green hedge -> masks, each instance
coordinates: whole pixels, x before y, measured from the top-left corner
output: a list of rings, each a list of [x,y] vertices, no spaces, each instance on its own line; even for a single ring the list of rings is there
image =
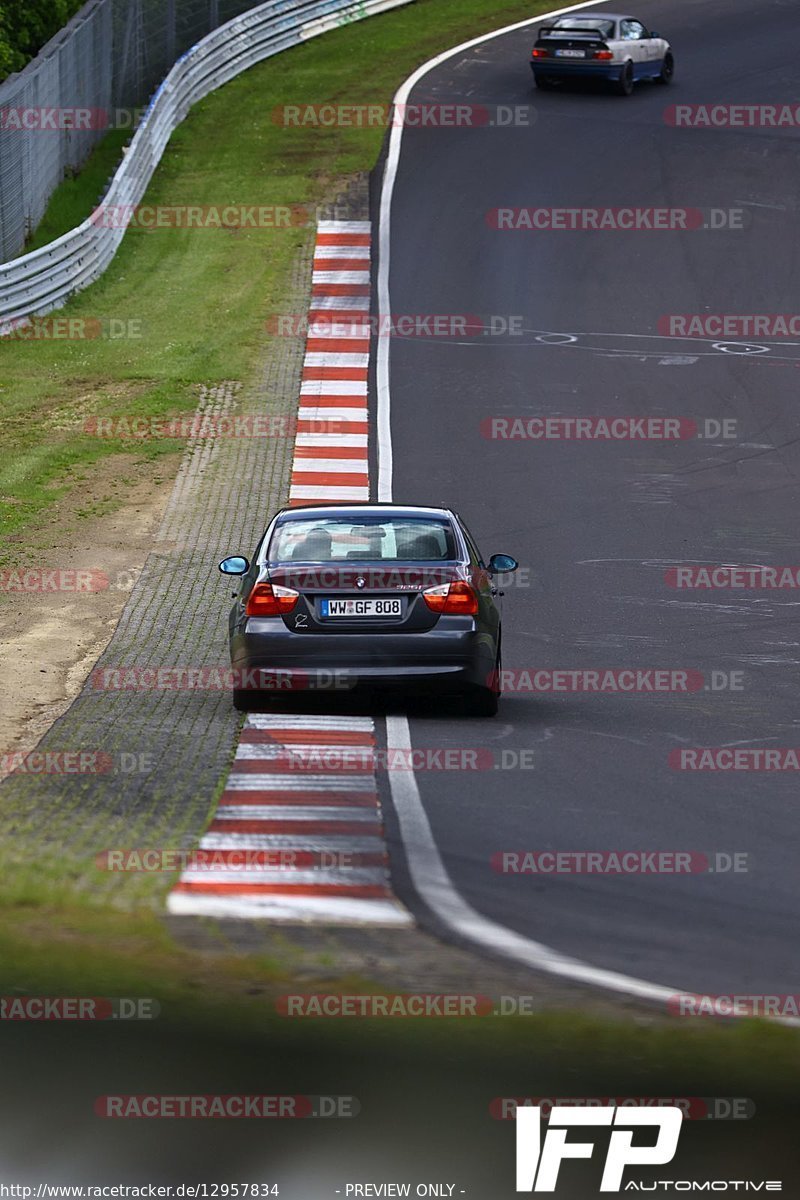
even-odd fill
[[[12,73],[21,70],[58,31],[81,7],[83,0],[0,0],[0,82]]]

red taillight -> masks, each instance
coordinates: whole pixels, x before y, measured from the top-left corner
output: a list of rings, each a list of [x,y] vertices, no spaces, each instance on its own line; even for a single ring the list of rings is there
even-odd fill
[[[534,48],[532,51],[532,58],[541,58],[548,57],[548,52],[546,49],[538,48]]]
[[[257,583],[248,597],[246,608],[246,616],[264,617],[280,616],[293,610],[299,597],[299,593],[292,589],[268,583]]]
[[[613,59],[613,52],[606,50],[597,51],[593,54],[593,58],[600,60],[605,60],[605,61]]]
[[[422,594],[426,605],[434,612],[445,615],[475,615],[478,610],[478,597],[471,585],[462,581],[456,581],[452,583],[425,589]]]

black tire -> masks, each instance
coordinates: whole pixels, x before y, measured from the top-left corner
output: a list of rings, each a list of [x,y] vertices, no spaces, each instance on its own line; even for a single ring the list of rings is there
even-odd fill
[[[629,60],[625,65],[619,79],[615,85],[615,89],[618,94],[625,96],[629,96],[633,93],[634,87],[634,79],[632,63]]]
[[[498,712],[500,694],[501,664],[501,654],[499,644],[491,686],[475,686],[465,696],[464,700],[467,714],[471,716],[482,718],[495,717]]]
[[[541,90],[554,90],[555,84],[553,80],[542,76],[534,76],[535,87]]]
[[[668,51],[664,58],[661,72],[656,78],[656,82],[663,85],[667,85],[671,83],[674,76],[674,59],[671,53]]]
[[[468,716],[482,718],[489,718],[497,715],[499,704],[499,694],[492,689],[484,687],[477,687],[465,696],[465,708]]]
[[[232,701],[234,709],[241,712],[247,712],[253,704],[254,705],[258,698],[258,693],[246,689],[234,688],[232,691]]]

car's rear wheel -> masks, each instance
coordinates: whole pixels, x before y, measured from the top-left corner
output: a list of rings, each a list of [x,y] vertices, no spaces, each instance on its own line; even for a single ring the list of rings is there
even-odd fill
[[[467,714],[474,717],[485,718],[493,717],[497,715],[499,704],[499,698],[497,693],[487,688],[476,688],[474,692],[469,694],[466,698],[465,705]]]
[[[500,646],[498,646],[495,668],[490,680],[490,686],[475,686],[465,695],[465,707],[468,715],[476,717],[495,717],[498,712],[500,694],[501,660]]]
[[[630,96],[634,88],[634,79],[632,63],[627,61],[615,86],[616,93],[626,96]]]
[[[535,86],[541,90],[553,90],[555,86],[555,82],[550,78],[543,76],[534,75]]]
[[[674,59],[672,53],[667,53],[664,58],[661,71],[656,80],[658,83],[666,85],[670,83],[674,76]]]
[[[232,701],[234,709],[241,712],[247,712],[256,702],[260,694],[252,690],[235,688],[232,691]]]

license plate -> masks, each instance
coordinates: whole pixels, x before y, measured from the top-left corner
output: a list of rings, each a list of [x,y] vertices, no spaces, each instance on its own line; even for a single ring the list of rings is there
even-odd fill
[[[320,601],[320,610],[322,618],[351,617],[365,618],[386,617],[400,617],[402,613],[402,602],[400,598],[377,599],[324,599]]]
[[[584,58],[586,52],[582,50],[566,49],[555,49],[555,56],[575,58]]]

